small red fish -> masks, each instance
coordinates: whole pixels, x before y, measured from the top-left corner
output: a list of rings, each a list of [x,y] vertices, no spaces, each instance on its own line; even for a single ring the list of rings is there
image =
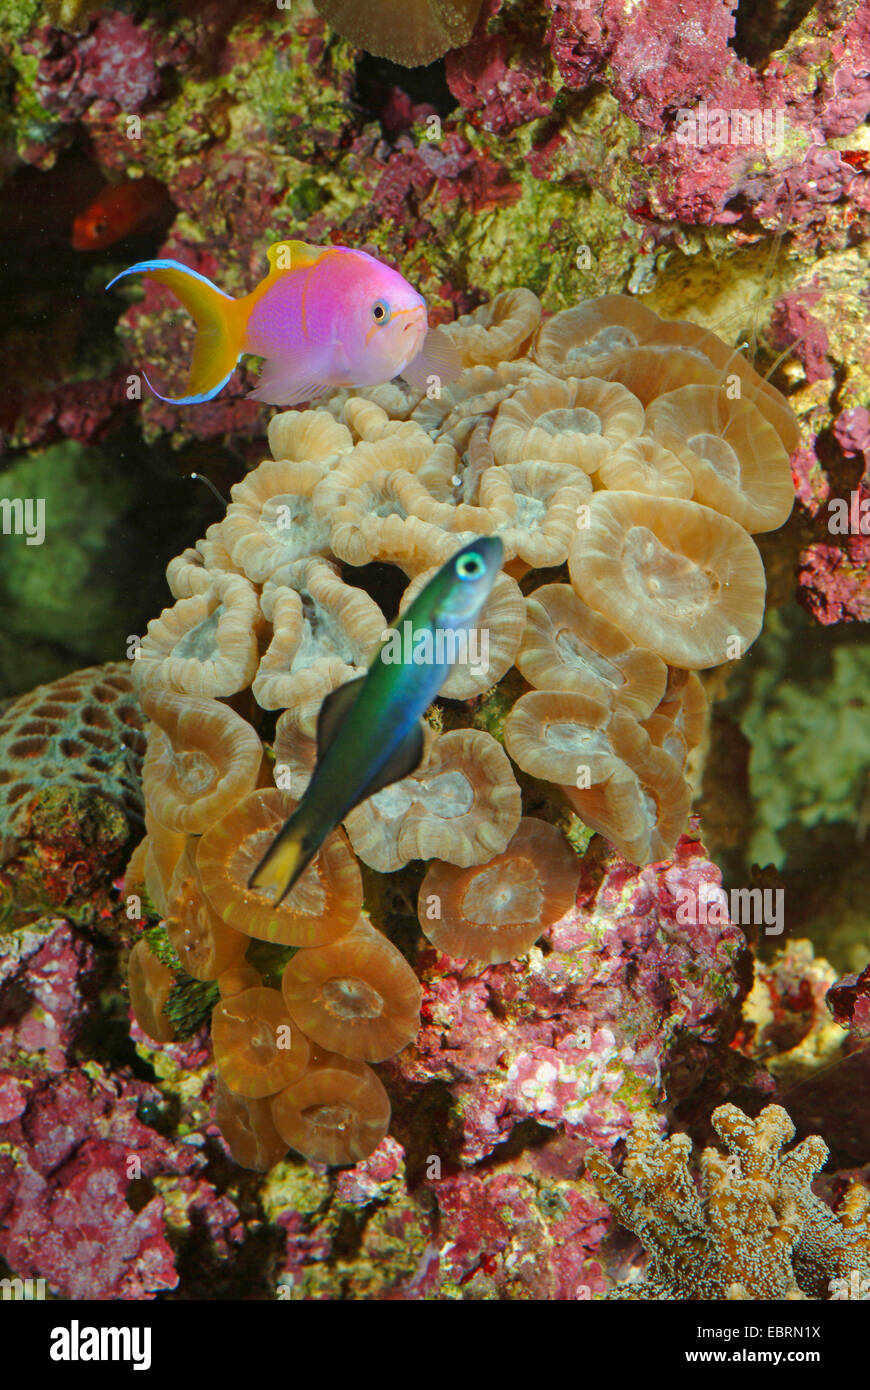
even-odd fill
[[[138,230],[146,227],[169,207],[169,198],[164,185],[157,180],[148,176],[106,186],[85,211],[75,218],[73,225],[72,247],[80,251],[98,250],[109,246]]]

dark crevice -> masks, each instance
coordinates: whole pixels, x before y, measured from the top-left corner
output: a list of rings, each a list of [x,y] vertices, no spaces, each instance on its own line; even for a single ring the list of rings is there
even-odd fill
[[[760,0],[741,0],[735,16],[735,33],[730,45],[740,58],[755,69],[764,70],[772,54],[782,48],[790,36],[814,7],[814,0]]]
[[[459,105],[447,86],[444,61],[440,60],[424,67],[407,68],[370,54],[363,54],[356,64],[353,98],[362,110],[381,122],[385,134],[392,136],[402,128],[401,111],[403,107],[424,105],[432,107],[442,120]],[[397,99],[397,92],[407,98],[407,104]]]

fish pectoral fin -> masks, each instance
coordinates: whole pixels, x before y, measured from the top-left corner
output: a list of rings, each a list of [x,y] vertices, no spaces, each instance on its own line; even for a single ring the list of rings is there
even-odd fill
[[[456,380],[462,370],[462,363],[459,353],[448,334],[439,328],[428,330],[421,350],[399,374],[415,389],[426,390],[430,384],[430,378],[437,378],[439,386],[445,386]]]
[[[313,373],[309,354],[301,352],[293,356],[266,359],[262,365],[257,387],[248,394],[247,398],[275,405],[296,405],[316,399],[328,389],[330,384],[318,381]]]
[[[322,757],[336,735],[346,715],[355,702],[366,676],[361,676],[339,686],[324,698],[319,711],[316,734],[318,759]]]
[[[337,379],[343,379],[342,384],[354,387],[353,374],[353,366],[350,358],[342,342],[339,340],[334,343],[331,361],[333,370]]]
[[[419,766],[422,760],[424,751],[424,734],[422,721],[418,719],[391,755],[387,763],[373,779],[365,786],[357,804],[367,799],[384,788],[411,775]]]

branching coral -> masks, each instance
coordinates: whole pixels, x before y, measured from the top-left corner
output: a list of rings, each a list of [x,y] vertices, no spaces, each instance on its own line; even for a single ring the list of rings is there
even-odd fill
[[[870,1274],[870,1193],[859,1183],[852,1184],[835,1212],[814,1195],[810,1184],[829,1154],[821,1137],[811,1136],[783,1155],[782,1148],[796,1133],[787,1112],[778,1105],[767,1106],[754,1121],[732,1104],[713,1111],[712,1122],[728,1153],[706,1148],[700,1158],[700,1191],[690,1172],[691,1141],[684,1133],[661,1139],[655,1119],[647,1114],[636,1121],[621,1175],[597,1150],[587,1154],[586,1169],[620,1221],[643,1241],[651,1260],[642,1280],[620,1284],[608,1296],[626,1299],[790,1299],[831,1297],[856,1271],[862,1280]]]
[[[778,525],[789,512],[788,406],[722,343],[690,325],[670,325],[629,299],[609,296],[541,323],[541,304],[530,291],[514,289],[445,328],[464,363],[457,380],[428,395],[395,383],[362,392],[335,391],[320,409],[279,413],[268,428],[274,454],[234,487],[226,517],[168,568],[176,604],[151,625],[135,664],[150,725],[145,784],[149,838],[137,864],[186,972],[221,992],[211,1025],[219,1074],[218,1111],[235,1157],[259,1167],[273,1160],[283,1142],[319,1162],[354,1163],[386,1133],[390,1103],[367,1063],[384,1061],[416,1037],[421,1001],[413,970],[389,938],[397,905],[408,923],[415,895],[422,934],[444,954],[489,965],[524,955],[574,909],[581,872],[575,847],[584,837],[569,807],[637,865],[669,859],[688,820],[688,761],[705,728],[706,700],[694,669],[732,661],[756,638],[764,612],[764,569],[749,530]],[[315,760],[318,716],[326,695],[366,669],[394,613],[396,628],[436,567],[474,534],[502,537],[506,563],[474,630],[456,633],[455,658],[425,729],[423,762],[411,775],[374,793],[346,817],[281,904],[247,887],[250,874],[306,787]],[[133,953],[131,982],[143,1024],[159,1037],[173,972],[140,942]],[[270,768],[263,711],[277,711]],[[536,588],[535,570],[567,566],[552,581]],[[742,385],[740,400],[725,394],[728,375]]]

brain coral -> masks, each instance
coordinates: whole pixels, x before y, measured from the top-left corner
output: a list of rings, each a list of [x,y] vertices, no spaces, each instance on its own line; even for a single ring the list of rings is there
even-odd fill
[[[226,518],[168,567],[175,604],[151,624],[132,671],[151,719],[147,765],[148,839],[136,862],[202,980],[211,975],[225,1133],[238,1160],[268,1168],[283,1141],[312,1158],[340,1164],[366,1157],[390,1123],[386,1093],[368,1063],[386,1060],[415,1035],[420,997],[396,949],[377,934],[392,929],[390,902],[419,898],[419,927],[438,947],[484,963],[522,954],[572,909],[581,868],[572,844],[584,841],[578,817],[637,865],[670,858],[687,823],[691,799],[686,762],[703,735],[706,699],[695,671],[739,658],[761,630],[765,571],[750,530],[778,525],[787,517],[794,424],[788,405],[741,357],[692,324],[668,324],[621,296],[609,296],[546,320],[532,292],[513,289],[447,327],[464,365],[457,381],[424,394],[401,384],[334,392],[322,408],[278,414],[269,430],[273,455],[234,487]],[[248,874],[308,783],[317,713],[324,696],[366,667],[381,636],[382,614],[401,613],[437,566],[474,535],[500,535],[506,562],[479,621],[477,657],[455,666],[431,712],[422,767],[346,818],[280,907],[247,887]],[[163,1036],[167,970],[181,966],[167,941],[157,973],[134,956],[138,1023]],[[657,470],[672,478],[671,494],[656,496]],[[235,935],[218,943],[217,919]],[[410,860],[428,867],[422,887]]]
[[[866,1279],[870,1270],[870,1194],[860,1182],[850,1185],[835,1212],[813,1194],[810,1183],[829,1155],[822,1138],[813,1134],[783,1156],[781,1149],[796,1133],[787,1112],[778,1105],[767,1106],[754,1122],[734,1105],[719,1106],[711,1121],[729,1151],[727,1157],[710,1147],[701,1154],[701,1191],[697,1190],[688,1166],[692,1143],[684,1133],[661,1139],[653,1117],[641,1116],[636,1122],[621,1176],[599,1152],[589,1152],[585,1168],[622,1223],[639,1236],[651,1254],[647,1274],[642,1280],[620,1284],[608,1296],[623,1299],[785,1299],[847,1297],[850,1278]]]
[[[85,902],[105,877],[106,866],[114,858],[119,869],[132,822],[142,823],[141,764],[145,748],[144,721],[131,680],[129,666],[121,662],[79,671],[36,689],[12,702],[0,716],[0,882],[8,891],[14,919],[24,919],[50,906]]]

